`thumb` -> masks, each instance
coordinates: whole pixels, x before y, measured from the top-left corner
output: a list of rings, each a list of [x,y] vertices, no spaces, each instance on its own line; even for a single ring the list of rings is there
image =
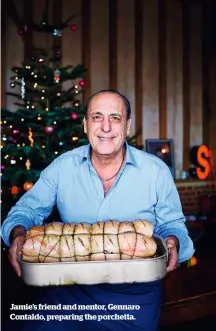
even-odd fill
[[[166,243],[168,248],[172,248],[176,246],[176,241],[172,238],[166,238]]]
[[[24,236],[22,237],[17,238],[17,255],[22,255],[22,250],[25,239]]]

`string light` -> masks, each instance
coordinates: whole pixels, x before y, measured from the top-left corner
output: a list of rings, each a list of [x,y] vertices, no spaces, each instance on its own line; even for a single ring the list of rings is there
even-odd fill
[[[42,144],[42,148],[45,148],[47,146],[43,145]]]
[[[45,93],[45,90],[43,88],[42,93]]]
[[[44,100],[44,96],[42,96],[41,99]]]
[[[58,151],[55,151],[55,154],[58,154]]]
[[[15,80],[18,80],[20,78],[17,76],[16,75]]]
[[[28,110],[30,108],[28,104],[26,107]]]
[[[21,120],[23,123],[24,119],[24,118],[22,118]]]
[[[23,143],[22,146],[25,146],[25,143]]]
[[[43,119],[42,118],[39,113],[37,119],[39,120]]]
[[[77,137],[72,137],[72,141],[76,141],[80,138]]]
[[[6,122],[8,121],[4,121],[4,124],[8,123]]]
[[[17,147],[20,147],[20,144],[17,144]]]
[[[34,78],[37,78],[37,75],[35,73]]]
[[[52,123],[57,124],[57,122],[55,121]]]
[[[18,159],[22,160],[24,158],[21,157]]]
[[[36,88],[38,84],[36,83],[34,83],[34,88]]]
[[[9,128],[13,128],[12,124],[11,126],[10,124]]]
[[[49,111],[49,108],[46,107],[45,110],[48,111]]]
[[[11,158],[11,162],[10,160],[11,164],[16,164],[16,160],[12,159]]]
[[[6,154],[4,158],[7,159],[9,157],[8,153],[7,156]]]

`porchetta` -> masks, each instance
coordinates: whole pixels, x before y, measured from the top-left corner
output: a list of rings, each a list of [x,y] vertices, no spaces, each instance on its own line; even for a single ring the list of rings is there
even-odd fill
[[[89,261],[122,260],[138,259],[152,257],[156,254],[157,249],[157,245],[153,235],[153,224],[148,221],[144,220],[125,221],[121,222],[114,220],[110,220],[105,222],[99,221],[93,224],[85,222],[79,223],[67,223],[55,222],[42,226],[33,226],[27,231],[22,253],[22,260],[27,262],[42,263],[70,262]]]

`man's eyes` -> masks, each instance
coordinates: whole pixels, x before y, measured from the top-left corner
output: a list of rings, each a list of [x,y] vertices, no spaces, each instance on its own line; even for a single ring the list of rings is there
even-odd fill
[[[110,120],[118,122],[119,121],[121,121],[121,118],[120,117],[115,115],[111,115],[110,118]]]
[[[110,122],[112,122],[116,123],[121,122],[121,117],[117,115],[110,115],[109,118]],[[104,117],[102,114],[96,114],[92,116],[92,120],[95,121],[103,121]]]
[[[95,115],[94,114],[93,119],[103,119],[103,116],[101,115]]]

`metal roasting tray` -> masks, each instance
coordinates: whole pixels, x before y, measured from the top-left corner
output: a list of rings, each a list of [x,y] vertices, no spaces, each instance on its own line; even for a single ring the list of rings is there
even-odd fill
[[[164,278],[167,272],[168,250],[164,240],[159,236],[153,236],[157,244],[157,251],[158,257],[133,260],[96,261],[76,262],[41,263],[30,263],[19,260],[21,268],[21,276],[25,284],[32,286],[54,286],[78,284],[85,284],[116,283],[148,282]]]

